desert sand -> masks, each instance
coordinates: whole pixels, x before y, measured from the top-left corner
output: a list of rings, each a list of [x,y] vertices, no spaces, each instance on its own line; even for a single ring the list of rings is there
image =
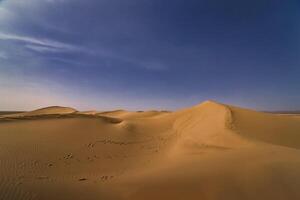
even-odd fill
[[[50,107],[28,112],[0,115],[0,199],[7,200],[113,200],[153,200],[157,199],[168,200],[242,200],[285,200],[300,199],[300,115],[289,115],[264,113],[209,101],[207,101],[196,106],[174,112],[158,111],[132,112],[121,110],[106,112],[88,111],[82,112],[66,107]]]

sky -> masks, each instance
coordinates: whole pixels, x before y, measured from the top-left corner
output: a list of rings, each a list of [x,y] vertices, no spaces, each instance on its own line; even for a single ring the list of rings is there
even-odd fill
[[[175,110],[197,104],[208,99],[230,104],[261,110],[300,110],[300,0],[141,0],[0,0],[0,110],[29,110],[52,105],[70,106],[82,110],[105,110],[122,108],[132,110],[163,109]]]

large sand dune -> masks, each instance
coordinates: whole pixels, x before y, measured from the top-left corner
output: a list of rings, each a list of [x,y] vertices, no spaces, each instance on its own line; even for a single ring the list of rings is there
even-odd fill
[[[152,200],[156,199],[223,200],[260,200],[273,199],[277,200],[300,199],[300,116],[263,113],[208,101],[196,106],[174,112],[157,111],[131,112],[120,110],[108,112],[79,112],[72,108],[60,107],[51,107],[29,112],[4,115],[0,116],[0,199],[7,200],[72,200],[76,199],[85,200]]]

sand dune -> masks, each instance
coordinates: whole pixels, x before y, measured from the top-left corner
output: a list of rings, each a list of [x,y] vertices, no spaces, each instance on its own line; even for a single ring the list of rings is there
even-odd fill
[[[53,115],[58,114],[56,115],[72,114],[77,112],[78,111],[72,108],[66,107],[55,106],[51,106],[53,107],[48,107],[39,109],[29,112],[27,112],[22,115],[27,116],[34,116],[49,115]]]
[[[36,117],[40,116],[43,117],[49,115],[60,115],[73,114],[77,112],[79,112],[78,111],[72,108],[66,107],[56,106],[53,106],[49,107],[43,108],[28,112],[19,112],[10,114],[6,114],[1,116],[3,118],[19,118],[32,117]]]
[[[121,110],[106,112],[89,111],[81,112],[71,108],[61,107],[50,107],[30,112],[4,115],[0,119],[0,199],[15,200],[26,200],[39,199],[46,200],[59,199],[63,200],[72,199],[142,200],[165,199],[238,200],[242,199],[257,200],[273,199],[277,200],[300,199],[300,150],[300,117],[296,115],[287,115],[263,113],[218,103],[212,101],[208,101],[192,107],[174,112],[157,111],[133,112]]]

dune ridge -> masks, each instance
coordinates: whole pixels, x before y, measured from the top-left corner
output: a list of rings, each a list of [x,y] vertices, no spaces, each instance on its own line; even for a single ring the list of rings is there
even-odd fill
[[[1,116],[0,121],[0,178],[4,184],[0,185],[0,193],[5,193],[8,200],[43,199],[47,200],[54,199],[105,199],[109,200],[170,199],[234,200],[247,199],[300,199],[300,160],[299,156],[300,138],[300,117],[287,115],[264,113],[211,101],[207,101],[195,106],[173,112],[157,111],[133,112],[121,110],[102,112],[92,111],[82,112],[66,107],[50,107],[29,112]],[[13,191],[18,191],[15,195]]]
[[[107,116],[97,115],[97,111],[80,112],[73,108],[68,107],[54,106],[50,106],[52,107],[48,107],[39,109],[33,111],[14,114],[4,115],[0,117],[0,121],[4,121],[25,120],[35,120],[48,119],[79,118],[98,118],[110,123],[119,123],[123,121],[119,118],[116,118]]]

